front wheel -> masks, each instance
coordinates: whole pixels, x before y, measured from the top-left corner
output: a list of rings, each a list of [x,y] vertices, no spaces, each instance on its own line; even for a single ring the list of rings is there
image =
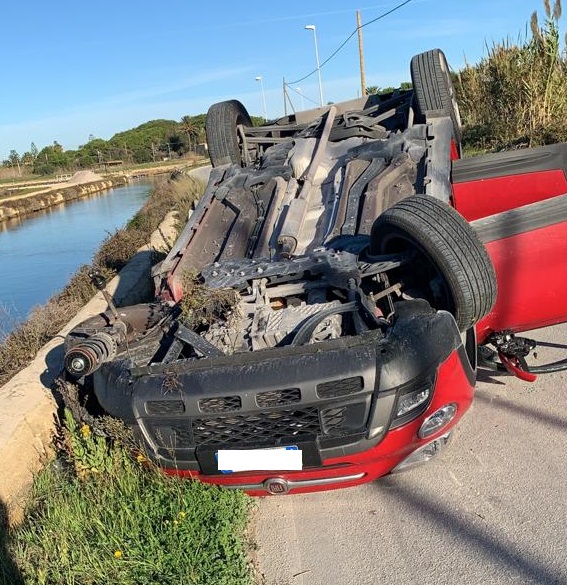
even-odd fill
[[[411,296],[426,298],[434,308],[451,311],[461,332],[475,324],[490,311],[496,301],[497,287],[494,268],[484,246],[469,223],[454,209],[438,199],[423,194],[404,199],[385,211],[375,220],[371,232],[370,254],[377,255],[414,251],[413,260],[401,267],[399,276],[405,292]]]

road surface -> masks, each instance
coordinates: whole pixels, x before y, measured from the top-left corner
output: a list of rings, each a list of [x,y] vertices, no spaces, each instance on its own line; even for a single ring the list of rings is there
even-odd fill
[[[567,372],[542,376],[533,384],[481,369],[474,406],[458,427],[453,445],[439,459],[424,466],[359,487],[314,494],[264,498],[260,502],[256,526],[258,567],[265,585],[361,585],[372,584],[405,585],[452,585],[507,584],[567,585]],[[533,337],[560,347],[540,347],[539,362],[567,357],[567,325],[531,332]]]

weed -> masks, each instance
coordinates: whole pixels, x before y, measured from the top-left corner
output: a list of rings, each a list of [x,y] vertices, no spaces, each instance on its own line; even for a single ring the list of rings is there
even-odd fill
[[[184,321],[192,328],[202,325],[210,325],[216,322],[228,320],[235,315],[239,300],[239,294],[233,289],[229,288],[213,289],[207,286],[200,281],[196,272],[189,270],[181,276],[181,284],[183,292],[183,296],[180,302],[181,314]]]
[[[18,569],[23,584],[78,585],[107,584],[166,585],[170,584],[249,585],[252,579],[244,537],[250,501],[243,493],[167,476],[145,462],[132,459],[123,447],[109,444],[89,426],[78,424],[68,412],[64,434],[72,467],[50,466],[37,477],[24,522],[8,535],[8,556],[1,558],[0,578],[9,561]]]

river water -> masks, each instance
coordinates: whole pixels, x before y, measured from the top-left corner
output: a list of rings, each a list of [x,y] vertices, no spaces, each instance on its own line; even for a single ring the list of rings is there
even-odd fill
[[[142,206],[151,189],[151,183],[143,182],[101,192],[74,202],[54,207],[44,212],[28,216],[24,219],[0,223],[0,337],[13,328],[15,324],[25,318],[33,306],[43,303],[64,287],[79,266],[89,263],[102,242],[108,235],[124,225]]]

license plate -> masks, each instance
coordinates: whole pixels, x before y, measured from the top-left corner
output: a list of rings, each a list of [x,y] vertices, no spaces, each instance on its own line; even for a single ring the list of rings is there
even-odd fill
[[[215,455],[219,471],[222,473],[227,474],[239,471],[294,471],[302,469],[302,451],[294,445],[280,447],[243,450],[219,450]]]

